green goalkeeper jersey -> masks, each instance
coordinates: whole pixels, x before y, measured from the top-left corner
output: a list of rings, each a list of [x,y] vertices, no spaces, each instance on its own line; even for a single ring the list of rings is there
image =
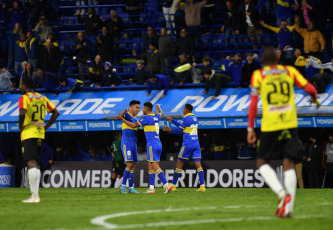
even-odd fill
[[[123,160],[123,157],[121,147],[121,140],[119,139],[115,140],[114,140],[112,144],[112,150],[115,155],[114,159],[115,161],[119,161]]]

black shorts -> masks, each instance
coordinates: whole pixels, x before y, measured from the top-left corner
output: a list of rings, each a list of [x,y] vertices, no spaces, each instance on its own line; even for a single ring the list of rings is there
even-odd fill
[[[22,148],[23,160],[25,161],[34,160],[39,161],[40,159],[43,142],[44,141],[43,139],[35,138],[31,138],[22,141]]]
[[[121,161],[115,161],[115,163],[114,167],[115,171],[114,172],[118,175],[123,175],[123,173],[126,167],[126,165],[123,160],[119,160]]]
[[[262,132],[260,136],[259,144],[259,148],[257,154],[257,158],[268,160],[278,160],[288,158],[288,159],[297,160],[298,156],[298,135],[296,127],[295,129],[289,129],[271,132]]]

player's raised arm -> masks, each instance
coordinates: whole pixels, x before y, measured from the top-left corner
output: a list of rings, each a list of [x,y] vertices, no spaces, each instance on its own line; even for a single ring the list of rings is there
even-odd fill
[[[120,118],[124,117],[124,116],[127,111],[129,111],[129,108],[127,108],[121,112],[118,116]]]
[[[60,114],[58,110],[55,108],[51,111],[52,115],[50,119],[46,125],[44,127],[45,131],[46,130],[55,122],[57,118]]]
[[[163,116],[163,112],[162,109],[161,109],[159,104],[158,104],[154,107],[156,108],[156,112],[154,113],[160,114],[161,118]]]

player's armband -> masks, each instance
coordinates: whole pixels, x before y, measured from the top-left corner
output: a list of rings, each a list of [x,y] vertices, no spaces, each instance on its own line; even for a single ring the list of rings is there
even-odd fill
[[[254,87],[251,87],[251,95],[259,95],[259,91],[258,88]]]

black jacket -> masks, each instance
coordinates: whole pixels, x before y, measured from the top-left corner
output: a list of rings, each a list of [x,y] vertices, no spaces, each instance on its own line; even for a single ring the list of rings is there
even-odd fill
[[[163,57],[173,57],[173,56],[176,52],[176,45],[173,39],[170,35],[164,35],[166,36],[161,36],[158,41],[159,52],[161,53]]]
[[[250,83],[251,78],[252,74],[255,70],[260,69],[261,67],[260,63],[254,60],[253,61],[250,65],[247,61],[244,65],[242,69],[242,76],[240,84],[240,86],[244,86],[245,83],[247,87]]]
[[[138,69],[136,70],[137,76],[136,74],[136,79],[135,79],[137,84],[139,85],[143,85],[147,82],[149,78],[150,72],[145,66],[142,70],[138,70]]]
[[[219,96],[221,88],[225,85],[232,81],[232,77],[228,76],[229,75],[219,73],[215,73],[211,79],[210,80],[206,80],[205,85],[205,91],[207,91],[208,93],[211,83],[215,86],[216,90],[214,96]]]
[[[154,34],[153,35],[152,37],[149,37],[148,34],[145,34],[143,38],[142,49],[142,53],[148,52],[147,51],[149,47],[149,44],[152,43],[156,45],[157,47],[159,39],[158,35]]]
[[[102,75],[102,82],[103,82],[102,86],[106,86],[109,87],[114,84],[115,85],[117,86],[122,83],[121,79],[119,78],[118,74],[114,73],[116,72],[113,72],[111,68],[109,70],[105,70]]]
[[[86,17],[81,18],[81,15],[78,16],[78,21],[85,24],[85,34],[88,36],[93,35],[97,35],[98,31],[98,24],[95,28],[93,25],[93,24],[98,23],[100,23],[100,19],[99,18],[96,14],[92,14],[90,18],[89,15],[84,16]]]
[[[257,29],[261,29],[262,27],[260,23],[260,16],[259,12],[255,7],[255,5],[251,2],[247,11],[247,12],[251,13],[250,18],[250,19],[252,23],[256,30]],[[241,26],[242,30],[241,28],[242,31],[246,31],[248,25],[246,22],[246,9],[245,4],[243,4],[240,11]]]
[[[53,47],[48,50],[45,46],[40,50],[38,58],[39,64],[39,66],[43,71],[47,71],[52,72],[54,73],[59,71],[59,67],[62,60],[62,55],[58,47]]]
[[[226,9],[224,17],[225,18],[224,25],[226,28],[231,27],[235,29],[235,30],[239,30],[240,26],[240,21],[239,14],[238,10],[234,7],[230,10]]]
[[[120,32],[124,30],[124,24],[122,19],[118,16],[117,15],[117,19],[113,20],[114,19],[109,18],[103,22],[103,26],[105,26],[107,27],[109,32],[113,38],[119,38],[120,36]],[[115,27],[119,28],[117,29],[119,30],[114,30]]]
[[[196,47],[195,42],[193,38],[189,36],[186,37],[182,37],[179,39],[177,53],[180,54],[184,53],[191,57],[195,51],[196,49]]]
[[[78,49],[75,50],[75,55],[77,59],[78,62],[85,63],[86,63],[88,59],[89,61],[92,55],[92,47],[91,43],[88,39],[84,38],[81,42],[80,39],[77,44],[75,45],[77,45],[81,44],[82,48]]]
[[[309,172],[316,173],[320,173],[321,169],[322,157],[322,145],[318,142],[314,142],[316,143],[311,143],[310,147],[309,148],[309,156],[307,157],[311,158],[311,161],[309,163]]]
[[[151,72],[155,73],[156,74],[164,74],[165,70],[165,64],[163,56],[157,51],[159,50],[155,50],[153,54],[152,54],[149,52],[144,53],[140,58],[140,56],[136,56],[137,59],[142,59],[145,61],[147,69]]]
[[[327,85],[329,84],[332,79],[333,78],[329,75],[331,74],[324,73],[320,73],[315,75],[308,81],[313,84],[317,90],[318,93],[320,94],[325,92],[326,90]]]
[[[107,34],[107,36],[100,36],[101,43],[97,43],[97,48],[99,49],[99,53],[103,62],[110,61],[112,60],[113,48],[114,44],[114,40],[110,34]]]

